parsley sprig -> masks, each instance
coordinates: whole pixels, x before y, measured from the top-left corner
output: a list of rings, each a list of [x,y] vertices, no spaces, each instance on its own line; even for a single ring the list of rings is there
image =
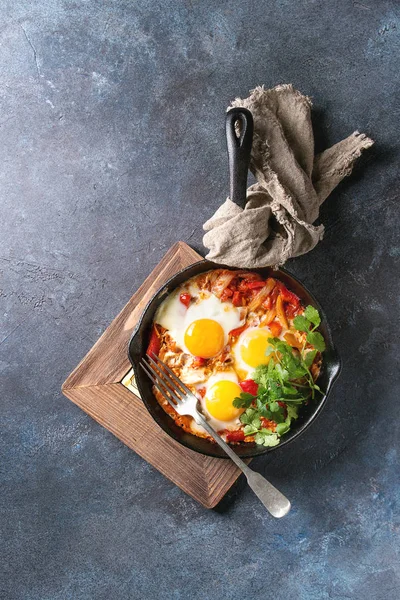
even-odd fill
[[[267,352],[269,359],[268,364],[257,366],[251,378],[258,384],[257,396],[243,391],[233,402],[234,407],[246,409],[239,419],[244,425],[244,435],[255,435],[255,443],[270,447],[279,444],[280,437],[290,429],[291,421],[298,418],[298,410],[301,405],[308,401],[310,397],[314,400],[316,392],[323,393],[315,382],[310,369],[318,352],[322,352],[326,349],[323,336],[316,330],[321,321],[318,311],[313,306],[307,306],[303,314],[295,317],[293,324],[296,330],[307,333],[303,347],[299,350],[295,349],[287,342],[275,337],[269,339],[269,346]],[[314,348],[307,348],[307,343]],[[267,422],[269,427],[264,427]]]
[[[309,305],[306,308],[303,315],[299,315],[294,318],[293,323],[294,327],[299,331],[307,332],[306,341],[318,351],[323,352],[325,349],[325,342],[321,333],[314,331],[320,324],[321,320],[318,311],[313,307]]]

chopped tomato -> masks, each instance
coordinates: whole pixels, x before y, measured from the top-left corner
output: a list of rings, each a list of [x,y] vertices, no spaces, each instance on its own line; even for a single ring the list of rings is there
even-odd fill
[[[230,331],[229,334],[232,337],[236,337],[240,335],[247,327],[247,324],[244,324],[243,326],[236,328]]]
[[[226,436],[228,442],[239,442],[244,441],[245,438],[243,430],[239,430],[235,431],[229,431]]]
[[[263,428],[269,429],[273,431],[275,431],[276,427],[276,423],[274,421],[264,418],[266,417],[261,417],[261,424]]]
[[[277,321],[273,321],[269,326],[271,333],[273,336],[274,337],[278,337],[280,334],[282,330],[282,326]]]
[[[242,306],[242,297],[240,293],[241,292],[235,291],[233,294],[232,302],[234,306]]]
[[[243,381],[239,383],[239,385],[243,392],[245,392],[253,395],[256,396],[258,391],[258,385],[254,380],[250,379]]]
[[[237,288],[240,292],[244,293],[252,289],[258,289],[264,286],[266,282],[264,282],[259,279],[256,280],[247,278],[244,278],[239,281]]]
[[[188,293],[181,293],[180,296],[180,302],[186,306],[187,307],[189,306],[191,299],[191,295]]]
[[[285,307],[285,312],[288,318],[293,318],[297,313],[299,309],[300,308],[288,303]]]
[[[225,289],[222,293],[220,298],[222,302],[224,302],[228,300],[234,293],[230,288],[225,288]]]
[[[195,368],[204,366],[207,362],[207,359],[197,356],[194,358],[193,365]]]
[[[299,297],[289,290],[286,287],[282,282],[279,282],[280,292],[283,301],[291,304],[297,307],[300,303],[300,301]]]
[[[247,283],[247,288],[252,290],[261,289],[263,286],[264,288],[265,283],[264,281],[251,281]]]
[[[160,350],[160,339],[156,328],[153,324],[153,326],[148,347],[146,353],[146,354],[151,356],[152,354],[158,355]]]
[[[200,388],[197,391],[202,398],[204,398],[206,392],[206,388],[204,387]]]
[[[227,287],[229,287],[232,291],[236,290],[238,285],[239,281],[237,277],[234,277],[231,281]]]

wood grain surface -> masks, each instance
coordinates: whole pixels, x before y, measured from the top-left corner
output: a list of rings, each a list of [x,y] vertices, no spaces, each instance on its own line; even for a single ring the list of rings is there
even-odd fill
[[[140,399],[120,382],[131,368],[127,355],[127,345],[133,329],[145,305],[162,284],[180,269],[203,258],[183,242],[177,242],[171,248],[84,358],[69,376],[62,386],[62,391],[66,396],[174,483],[208,509],[215,507],[239,476],[240,472],[231,461],[205,456],[186,448],[168,436],[154,421]]]

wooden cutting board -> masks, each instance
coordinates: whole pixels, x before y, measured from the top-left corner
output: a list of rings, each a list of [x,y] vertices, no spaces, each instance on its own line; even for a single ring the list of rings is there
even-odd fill
[[[154,421],[143,404],[132,380],[131,366],[127,356],[127,347],[129,339],[143,309],[152,296],[164,282],[181,269],[203,258],[183,242],[177,242],[168,252],[114,320],[89,352],[65,381],[62,388],[64,394],[98,422],[184,491],[207,508],[215,507],[240,475],[239,469],[229,460],[207,457],[184,447],[167,435]]]

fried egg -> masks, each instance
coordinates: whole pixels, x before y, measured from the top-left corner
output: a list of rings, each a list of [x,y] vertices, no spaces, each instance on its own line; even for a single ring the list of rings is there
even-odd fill
[[[155,316],[155,322],[168,330],[172,338],[185,353],[204,358],[211,358],[217,355],[227,343],[229,332],[241,325],[241,311],[230,303],[223,303],[213,294],[204,290],[200,291],[193,285],[186,290],[194,299],[187,308],[179,299],[182,289],[177,290],[168,296],[158,309]]]
[[[264,364],[268,364],[270,358],[266,353],[270,346],[269,339],[273,337],[268,327],[249,327],[243,331],[232,349],[234,360],[235,369],[241,380],[249,378],[257,366]]]
[[[242,391],[238,384],[238,377],[234,370],[230,369],[225,371],[219,371],[210,376],[205,386],[206,390],[204,396],[200,400],[202,411],[210,424],[217,432],[226,429],[231,430],[235,430],[239,428],[241,424],[239,418],[243,411],[233,406],[233,402],[234,398],[239,396]],[[202,427],[193,422],[192,427],[193,430],[202,432],[206,431]]]

